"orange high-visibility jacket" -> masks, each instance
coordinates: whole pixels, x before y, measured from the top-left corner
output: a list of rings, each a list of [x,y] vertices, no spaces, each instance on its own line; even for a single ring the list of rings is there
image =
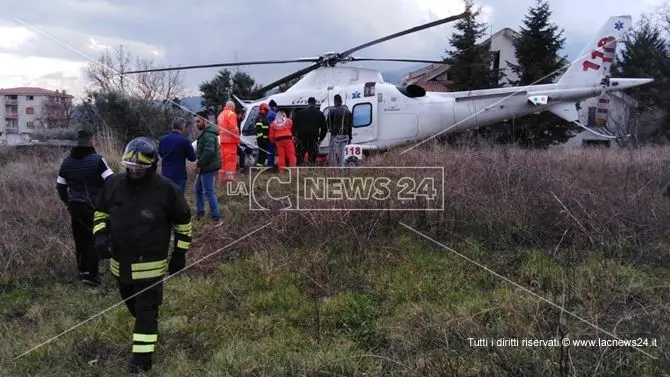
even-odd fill
[[[218,115],[217,120],[217,124],[220,130],[220,144],[239,144],[240,140],[240,134],[239,129],[237,125],[237,117],[234,111],[226,108]]]
[[[290,118],[285,118],[283,122],[279,123],[276,120],[271,123],[269,133],[269,137],[270,141],[274,142],[283,140],[288,139],[292,139],[292,131],[293,123]]]

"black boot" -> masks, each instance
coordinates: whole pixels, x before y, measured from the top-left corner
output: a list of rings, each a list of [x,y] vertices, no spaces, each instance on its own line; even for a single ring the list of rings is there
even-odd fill
[[[86,272],[81,275],[80,276],[81,281],[85,284],[89,285],[90,286],[96,286],[100,285],[101,281],[99,275]]]
[[[128,365],[128,371],[130,377],[138,377],[143,376],[149,372],[152,368],[152,363],[151,356],[143,356],[145,357],[134,355]]]

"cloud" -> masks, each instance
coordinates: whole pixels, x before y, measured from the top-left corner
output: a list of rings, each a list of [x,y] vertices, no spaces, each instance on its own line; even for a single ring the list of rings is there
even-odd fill
[[[134,55],[153,58],[156,63],[175,66],[253,60],[286,59],[321,55],[325,53],[341,51],[383,36],[449,15],[460,13],[464,8],[463,0],[340,0],[335,3],[323,0],[253,0],[243,2],[223,2],[211,0],[137,2],[130,0],[34,0],[12,8],[6,19],[0,21],[0,54],[8,59],[0,76],[0,87],[12,83],[45,80],[44,76],[63,70],[63,85],[73,85],[74,69],[98,57],[103,48],[125,44]],[[608,17],[617,14],[631,14],[636,21],[642,13],[660,4],[662,0],[643,0],[634,2],[610,0],[606,7],[595,1],[565,0],[559,3],[552,2],[553,21],[565,28],[566,52],[572,60]],[[360,57],[438,59],[449,49],[448,40],[453,30],[453,23],[418,32],[368,48],[354,54]],[[482,0],[476,4],[483,7],[483,19],[489,23],[492,33],[504,27],[518,28],[534,0],[505,1],[501,0]],[[263,85],[303,67],[308,64],[241,67]],[[188,88],[196,91],[200,83],[213,77],[218,69],[184,70],[182,76]],[[20,65],[30,57],[50,58],[55,63],[29,72]],[[360,63],[361,66],[390,71],[412,64],[394,63]],[[15,17],[49,35],[52,40],[14,21]],[[53,39],[63,42],[73,49],[65,48]]]
[[[82,80],[81,71],[85,63],[67,60],[41,57],[27,57],[14,55],[10,54],[0,53],[0,87],[35,86],[53,90],[65,90],[77,96],[83,95],[86,83]]]

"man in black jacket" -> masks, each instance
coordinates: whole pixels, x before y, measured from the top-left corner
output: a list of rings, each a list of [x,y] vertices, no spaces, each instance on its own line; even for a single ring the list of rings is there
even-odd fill
[[[151,140],[142,137],[131,140],[123,154],[122,162],[126,168],[126,173],[113,176],[104,186],[97,201],[94,230],[95,248],[102,259],[110,259],[110,270],[117,279],[121,296],[130,312],[135,318],[132,351],[133,356],[129,364],[130,374],[149,371],[152,367],[152,358],[158,335],[158,312],[163,299],[163,278],[166,272],[173,274],[185,267],[187,251],[191,241],[191,216],[189,206],[176,186],[156,172],[158,157],[157,148]],[[171,232],[174,232],[174,248],[168,262]]]
[[[98,195],[105,181],[113,172],[102,157],[93,149],[92,134],[85,130],[80,130],[78,134],[77,145],[71,149],[70,154],[63,160],[59,170],[56,186],[58,194],[70,213],[72,230],[75,246],[77,266],[79,271],[79,278],[82,282],[94,286],[99,284],[99,261],[93,249],[93,239],[92,235],[94,206]]]
[[[326,120],[324,115],[316,105],[316,100],[313,96],[308,99],[308,108],[297,113],[294,120],[294,130],[297,141],[296,147],[297,159],[297,165],[303,165],[305,152],[308,152],[308,161],[313,166],[319,153],[319,145],[324,138],[327,131],[326,124]]]
[[[338,166],[343,168],[346,162],[344,158],[344,153],[346,145],[351,143],[352,139],[353,115],[343,104],[341,96],[337,93],[334,97],[334,102],[335,106],[329,110],[328,117],[328,130],[330,134],[328,165],[332,167]]]

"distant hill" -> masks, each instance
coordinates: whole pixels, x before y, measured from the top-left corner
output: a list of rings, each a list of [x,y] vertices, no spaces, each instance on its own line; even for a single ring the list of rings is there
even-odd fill
[[[200,96],[193,96],[189,97],[185,97],[181,99],[180,100],[181,105],[193,112],[197,112],[203,110],[203,106],[201,105],[202,97]]]
[[[410,72],[422,68],[428,64],[416,64],[402,69],[391,71],[381,72],[385,80],[394,84],[399,84],[402,77],[406,74]],[[189,97],[185,97],[181,99],[181,105],[187,108],[191,111],[196,112],[203,110],[203,106],[201,105],[202,97],[198,96],[193,96]]]

